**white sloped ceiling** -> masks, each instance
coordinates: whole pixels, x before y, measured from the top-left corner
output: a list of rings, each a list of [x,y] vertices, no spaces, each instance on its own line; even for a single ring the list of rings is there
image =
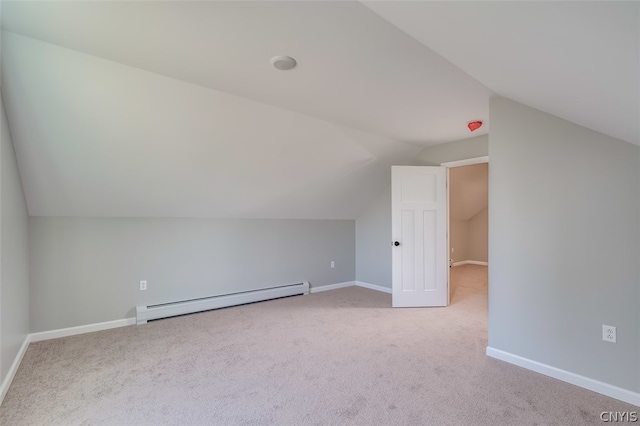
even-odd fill
[[[469,135],[465,125],[471,119],[487,119],[489,90],[462,71],[358,2],[347,1],[144,1],[70,2],[66,1],[26,2],[18,1],[5,4],[3,10],[3,29],[96,56],[341,124],[383,135],[392,139],[427,145],[465,138]],[[274,55],[291,55],[298,61],[298,68],[286,73],[274,71],[268,60]]]
[[[26,194],[31,216],[109,216],[354,218],[367,200],[367,187],[382,182],[392,163],[409,159],[419,148],[368,133],[345,128],[328,122],[102,59],[11,33],[4,33],[4,74],[3,95],[7,101]]]
[[[354,219],[388,181],[391,165],[407,163],[424,145],[467,137],[466,121],[487,118],[490,91],[454,66],[357,2],[51,2],[8,2],[3,4],[2,61],[2,88],[31,216],[225,217]],[[300,66],[286,73],[273,70],[268,59],[283,54],[295,56]]]
[[[421,147],[470,137],[466,122],[479,119],[486,123],[475,135],[489,132],[488,99],[498,94],[632,143],[639,143],[640,69],[639,4],[635,2],[383,2],[202,1],[46,2],[2,1],[2,91],[31,215],[54,216],[230,217],[355,219],[388,180],[390,165],[407,163]],[[268,60],[276,54],[296,57],[299,67],[283,73],[273,69]]]
[[[500,95],[630,143],[640,145],[640,1],[369,1],[365,1],[366,6],[427,46],[440,54]]]

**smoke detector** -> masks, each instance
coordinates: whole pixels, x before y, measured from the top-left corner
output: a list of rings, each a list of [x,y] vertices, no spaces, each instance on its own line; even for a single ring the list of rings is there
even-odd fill
[[[296,60],[291,57],[287,56],[275,56],[271,59],[271,63],[276,69],[286,71],[294,68],[297,64]]]

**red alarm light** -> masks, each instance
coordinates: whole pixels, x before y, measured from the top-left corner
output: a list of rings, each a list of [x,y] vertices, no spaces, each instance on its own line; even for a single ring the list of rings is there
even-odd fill
[[[482,126],[483,122],[481,121],[472,121],[467,124],[467,125],[470,131],[472,131],[472,132],[478,129]]]

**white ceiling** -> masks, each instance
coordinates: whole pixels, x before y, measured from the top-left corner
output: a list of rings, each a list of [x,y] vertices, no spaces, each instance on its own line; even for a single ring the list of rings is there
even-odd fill
[[[248,2],[242,1],[2,2],[2,91],[31,215],[51,216],[148,216],[354,219],[388,182],[391,164],[406,164],[423,146],[470,137],[466,122],[480,118],[487,124],[473,135],[489,132],[488,99],[496,93],[638,145],[639,85],[638,3],[530,3],[476,2]],[[269,58],[282,54],[296,57],[299,67],[282,73],[271,68]]]
[[[472,120],[488,120],[488,100],[491,92],[471,77],[358,2],[311,1],[307,2],[278,1],[122,2],[5,2],[3,13],[3,29],[100,57],[348,126],[382,135],[397,140],[425,146],[469,137],[466,122]],[[271,67],[270,58],[276,55],[290,55],[298,61],[298,67],[290,72],[278,72]],[[477,133],[486,133],[487,126]]]
[[[388,1],[364,2],[369,8],[444,57],[498,94],[576,123],[583,126],[640,146],[640,1],[489,1],[467,2],[417,1],[408,2]]]
[[[417,147],[177,80],[11,33],[5,31],[3,35],[3,98],[6,104],[30,214],[36,216],[226,217],[353,219],[384,184],[392,164],[405,162],[419,151]]]

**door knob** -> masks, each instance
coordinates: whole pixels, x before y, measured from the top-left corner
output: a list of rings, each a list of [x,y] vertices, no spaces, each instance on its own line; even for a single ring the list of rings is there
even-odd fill
[[[392,244],[395,246],[399,246],[401,244],[397,241],[396,241]]]

